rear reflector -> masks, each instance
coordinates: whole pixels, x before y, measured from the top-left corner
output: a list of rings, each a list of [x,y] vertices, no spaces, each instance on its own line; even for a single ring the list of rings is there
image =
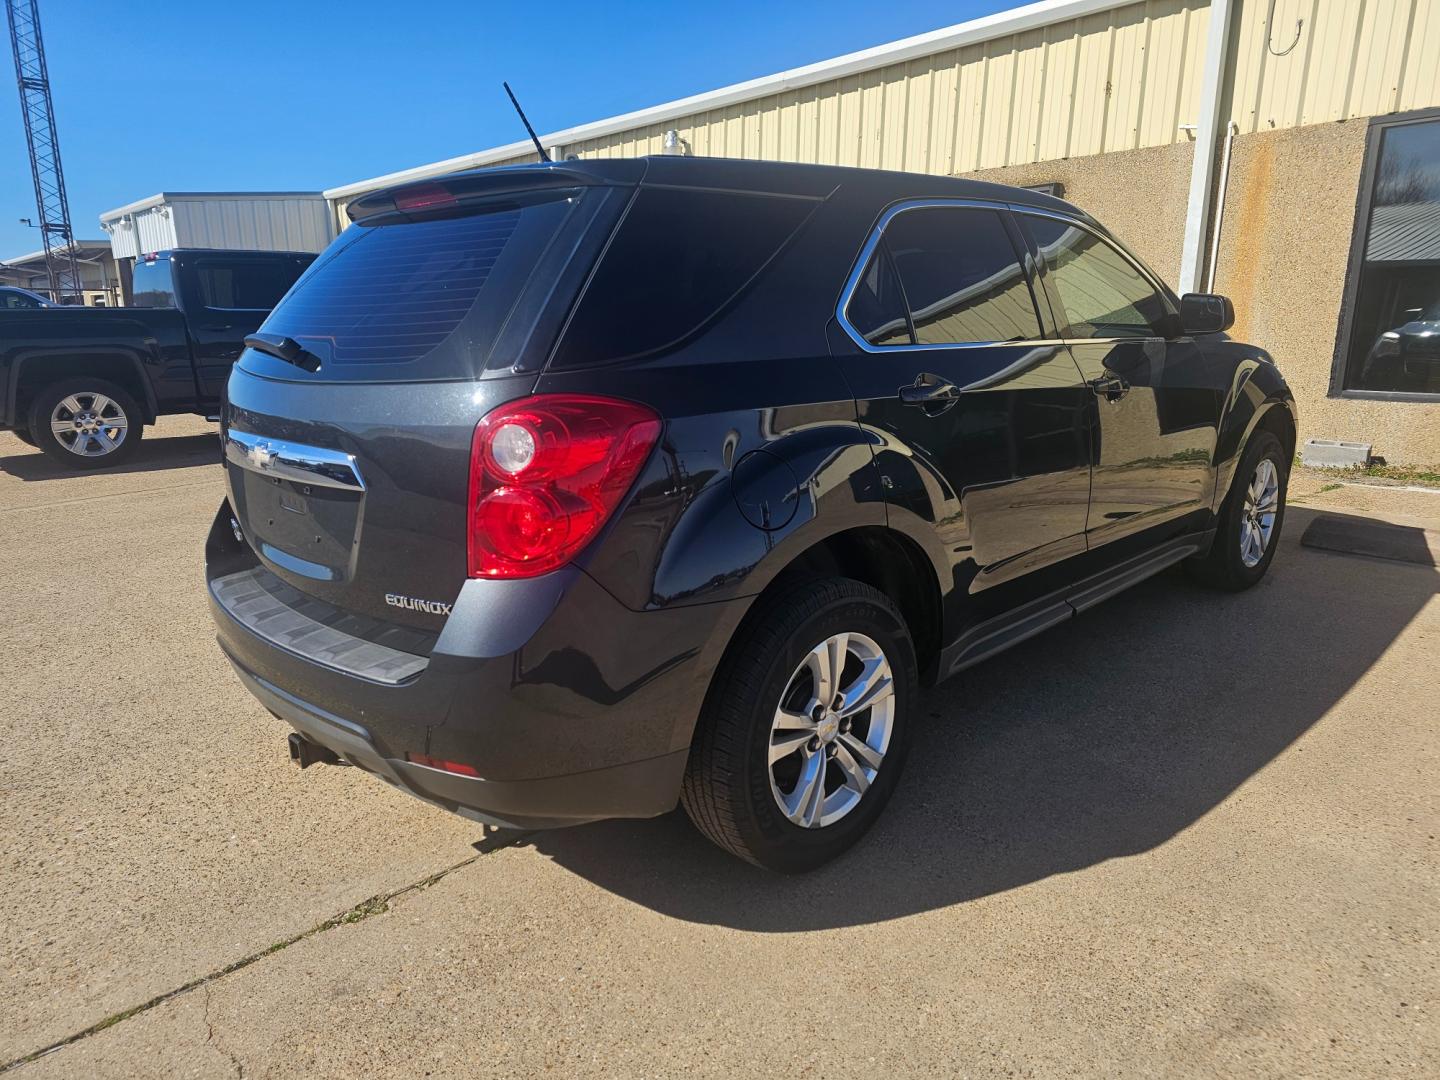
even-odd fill
[[[414,210],[442,206],[454,205],[457,201],[453,193],[440,184],[423,184],[399,190],[393,196],[395,207],[400,210]]]
[[[410,762],[431,768],[456,774],[475,777],[479,776],[478,770],[474,766],[445,760],[417,753],[407,752],[406,757]]]

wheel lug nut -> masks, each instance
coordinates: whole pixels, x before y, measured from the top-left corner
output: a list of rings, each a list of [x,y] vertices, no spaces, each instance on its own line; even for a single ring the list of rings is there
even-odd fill
[[[812,737],[808,745],[808,749],[812,752],[817,751],[820,747],[821,743],[819,737]]]

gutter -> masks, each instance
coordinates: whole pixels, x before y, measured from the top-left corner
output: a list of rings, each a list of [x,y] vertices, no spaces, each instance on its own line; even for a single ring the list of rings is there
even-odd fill
[[[823,61],[668,102],[660,105],[541,135],[539,140],[548,148],[558,148],[640,127],[664,124],[681,118],[790,91],[967,46],[1009,36],[1125,6],[1133,0],[1043,0],[1031,4]],[[396,184],[495,163],[533,153],[533,144],[525,140],[325,190],[324,198],[334,201]],[[1211,0],[1215,8],[1228,8],[1229,0]]]
[[[1227,65],[1235,10],[1238,5],[1231,0],[1211,0],[1209,29],[1202,78],[1201,99],[1189,192],[1178,290],[1182,294],[1199,290],[1207,236],[1215,201],[1213,193],[1217,152],[1221,136]]]

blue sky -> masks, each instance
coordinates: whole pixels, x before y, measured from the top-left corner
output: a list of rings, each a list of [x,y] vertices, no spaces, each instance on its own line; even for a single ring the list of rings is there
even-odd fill
[[[162,190],[316,190],[524,138],[499,83],[509,78],[539,133],[556,130],[938,28],[1017,5],[1018,0],[732,0],[700,4],[610,0],[492,3],[413,0],[409,3],[199,2],[41,0],[41,12],[72,217],[79,238],[101,238],[98,213]],[[39,248],[38,231],[17,224],[35,210],[9,47],[5,47],[0,95],[0,259]]]

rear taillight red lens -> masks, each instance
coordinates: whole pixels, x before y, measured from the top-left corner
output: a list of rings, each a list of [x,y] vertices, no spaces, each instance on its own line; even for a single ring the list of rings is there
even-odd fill
[[[630,488],[658,438],[661,426],[658,416],[642,405],[610,398],[567,395],[541,395],[504,405],[486,416],[477,427],[472,444],[468,541],[470,577],[525,578],[554,570],[568,562],[595,536]]]

